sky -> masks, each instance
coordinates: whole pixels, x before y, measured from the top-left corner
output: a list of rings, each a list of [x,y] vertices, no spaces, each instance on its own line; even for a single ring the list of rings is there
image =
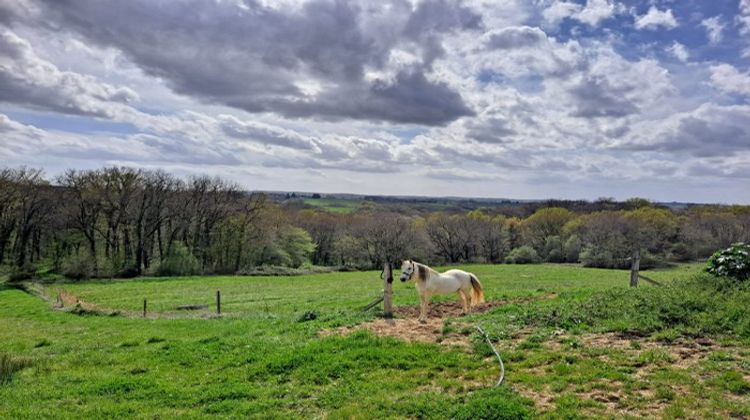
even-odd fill
[[[642,197],[657,201],[750,203],[750,0],[493,0],[389,0],[369,1],[323,0],[1,0],[0,5],[0,166],[40,166],[51,179],[68,168],[87,169],[116,165],[165,170],[181,176],[218,175],[249,189],[396,195],[581,199]]]

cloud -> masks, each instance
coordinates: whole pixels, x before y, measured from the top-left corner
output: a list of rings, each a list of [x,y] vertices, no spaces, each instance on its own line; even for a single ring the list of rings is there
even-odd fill
[[[428,178],[444,181],[453,182],[462,182],[491,181],[501,179],[500,176],[493,172],[479,172],[457,168],[453,169],[428,170],[423,172],[422,175]]]
[[[575,108],[571,115],[578,117],[588,118],[595,117],[623,117],[638,112],[638,106],[626,97],[627,88],[618,88],[613,86],[604,78],[595,76],[584,79],[570,90],[575,102]]]
[[[509,142],[509,137],[517,133],[510,125],[509,120],[501,116],[493,116],[481,121],[473,121],[466,124],[467,131],[466,135],[470,138],[481,143],[500,144]]]
[[[697,157],[730,156],[746,152],[750,146],[750,106],[746,105],[723,106],[714,104],[705,104],[692,111],[675,114],[664,120],[643,122],[635,127],[632,135],[616,144],[615,148],[644,151],[658,151],[679,154],[689,154]]]
[[[682,44],[676,41],[674,41],[672,45],[666,50],[678,59],[683,62],[687,62],[690,56],[689,52],[686,47]]]
[[[644,29],[656,30],[660,27],[667,29],[671,29],[675,28],[679,25],[673,14],[671,9],[667,9],[663,11],[658,10],[655,6],[651,6],[648,12],[644,15],[637,17],[635,21],[635,28],[639,30]]]
[[[740,0],[738,7],[738,14],[735,19],[740,27],[740,32],[745,35],[750,34],[750,0]]]
[[[126,87],[112,85],[100,82],[91,77],[67,71],[62,71],[50,62],[43,60],[35,54],[30,44],[10,30],[1,30],[0,35],[0,101],[69,114],[107,118],[111,118],[123,109],[126,104],[137,100],[138,96],[134,91]]]
[[[724,63],[717,65],[715,65],[710,68],[711,76],[710,80],[713,86],[724,93],[746,95],[744,96],[750,97],[750,72],[743,73],[737,70],[734,66]]]
[[[458,30],[472,31],[481,27],[481,17],[459,3],[440,0],[425,0],[413,8],[405,0],[395,0],[366,5],[343,1],[313,0],[290,8],[275,8],[252,2],[209,2],[198,0],[162,3],[157,9],[148,0],[61,3],[55,0],[39,0],[41,11],[36,23],[77,32],[95,44],[117,48],[149,75],[161,78],[177,93],[255,113],[271,112],[292,118],[353,119],[434,125],[442,125],[472,113],[455,88],[428,78],[432,63],[444,55],[441,41],[444,36]],[[421,58],[408,69],[398,72],[393,80],[367,79],[367,73],[387,70],[390,55],[403,49]],[[299,83],[303,80],[315,89],[309,90]],[[401,102],[417,92],[416,99]]]
[[[460,117],[474,115],[474,111],[465,104],[461,95],[444,82],[430,81],[421,71],[404,71],[398,73],[393,81],[376,80],[368,86],[357,88],[351,86],[334,88],[318,96],[314,101],[271,102],[271,108],[282,110],[281,114],[288,117],[315,117],[336,120],[347,118],[362,120],[388,121],[396,123],[411,123],[427,125],[442,125]]]
[[[616,2],[611,0],[587,0],[586,5],[582,10],[574,15],[574,18],[582,22],[595,27],[601,22],[611,17],[617,12],[622,10],[622,8],[618,6]]]
[[[615,1],[609,0],[587,0],[585,6],[573,2],[561,1],[555,1],[541,12],[546,23],[551,26],[557,26],[563,19],[568,18],[574,19],[593,27],[597,27],[602,22],[625,10],[624,6]]]
[[[579,12],[582,8],[581,4],[563,1],[555,1],[550,6],[543,10],[542,15],[545,20],[549,25],[556,26],[564,19],[574,15]]]
[[[345,190],[360,192],[391,191],[382,183],[409,178],[408,193],[594,197],[610,193],[613,185],[635,195],[642,186],[653,186],[654,198],[676,197],[674,191],[684,191],[684,197],[718,197],[704,188],[700,173],[714,167],[712,179],[721,179],[729,189],[750,200],[741,177],[750,162],[748,135],[748,69],[740,56],[726,55],[727,48],[743,49],[747,38],[729,39],[744,26],[743,14],[707,6],[693,16],[682,2],[651,1],[626,9],[621,1],[484,0],[387,0],[375,3],[362,0],[255,1],[251,0],[115,1],[16,0],[0,6],[0,74],[0,99],[7,115],[0,114],[0,159],[5,164],[89,167],[111,164],[172,168],[180,172],[245,176],[249,185],[256,186],[256,174],[264,175],[264,188]],[[715,45],[699,38],[719,26]],[[662,30],[679,24],[685,26],[667,38]],[[127,133],[107,129],[127,124]],[[643,31],[633,34],[635,20]],[[750,12],[750,2],[739,3]]]
[[[275,145],[304,150],[317,150],[314,138],[303,136],[293,131],[277,127],[262,123],[250,121],[242,121],[235,117],[230,115],[220,115],[218,119],[221,130],[227,135],[233,138],[253,140],[268,145]]]
[[[701,21],[701,25],[706,29],[707,36],[711,44],[715,45],[722,41],[723,35],[723,31],[726,26],[721,20],[719,16],[715,16],[710,18],[707,18]]]
[[[486,41],[485,42],[486,46],[491,49],[509,49],[531,47],[539,44],[547,40],[547,36],[542,29],[525,26],[519,27],[509,27],[489,32],[485,34]]]

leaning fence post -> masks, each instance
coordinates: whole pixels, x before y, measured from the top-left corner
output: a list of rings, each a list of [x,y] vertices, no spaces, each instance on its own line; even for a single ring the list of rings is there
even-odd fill
[[[216,302],[217,314],[221,315],[221,297],[220,292],[218,289],[216,292]]]
[[[630,287],[638,287],[639,272],[640,260],[641,260],[640,247],[637,247],[634,251],[631,264]]]
[[[393,314],[392,303],[392,286],[393,280],[392,267],[391,263],[385,263],[383,276],[384,280],[384,317],[391,318]]]

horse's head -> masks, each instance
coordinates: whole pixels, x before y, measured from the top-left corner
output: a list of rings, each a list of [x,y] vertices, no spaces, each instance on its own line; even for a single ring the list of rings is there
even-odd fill
[[[404,260],[402,262],[400,279],[403,283],[411,279],[416,270],[416,264],[411,260]]]

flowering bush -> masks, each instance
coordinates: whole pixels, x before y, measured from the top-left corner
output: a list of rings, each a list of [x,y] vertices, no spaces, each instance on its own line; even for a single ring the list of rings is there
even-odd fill
[[[707,271],[712,274],[719,276],[734,278],[741,281],[747,280],[750,276],[750,245],[742,243],[736,243],[726,249],[715,252],[708,260],[708,264]]]

